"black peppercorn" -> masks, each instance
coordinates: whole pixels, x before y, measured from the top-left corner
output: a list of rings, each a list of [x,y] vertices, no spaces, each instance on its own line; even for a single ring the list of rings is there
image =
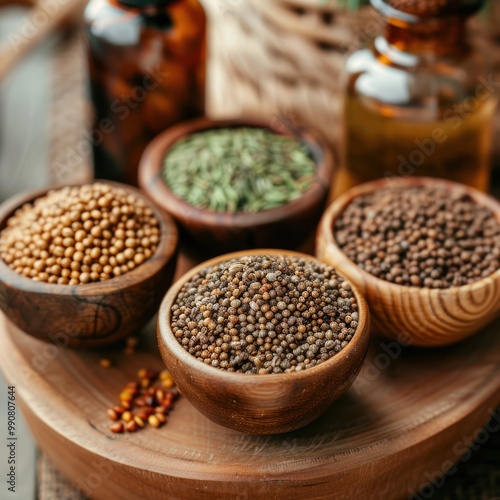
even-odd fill
[[[364,270],[380,278],[400,285],[433,288],[448,288],[472,283],[490,275],[500,268],[500,224],[489,209],[478,205],[467,194],[458,194],[443,187],[389,187],[353,199],[336,220],[334,230],[336,242],[346,255]]]

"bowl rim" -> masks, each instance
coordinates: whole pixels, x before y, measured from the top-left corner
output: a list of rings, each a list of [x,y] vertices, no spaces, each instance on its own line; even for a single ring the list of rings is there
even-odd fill
[[[212,119],[204,117],[182,122],[162,132],[150,142],[141,157],[138,174],[139,185],[154,200],[184,225],[188,225],[193,220],[210,227],[248,228],[277,222],[284,219],[293,217],[301,213],[305,206],[313,206],[324,197],[328,195],[335,168],[333,155],[323,138],[311,128],[301,123],[289,127],[284,122],[282,128],[264,118],[251,116],[245,118],[223,119]],[[245,127],[268,129],[279,135],[288,135],[303,141],[310,149],[316,166],[314,179],[312,185],[296,199],[278,207],[252,213],[239,212],[233,213],[212,211],[195,207],[172,192],[162,177],[163,162],[172,146],[179,140],[192,134],[218,128],[240,128]]]
[[[212,379],[241,384],[255,384],[255,378],[264,383],[274,383],[279,380],[284,382],[291,379],[295,381],[323,375],[331,372],[333,364],[339,364],[344,360],[350,357],[365,357],[370,337],[370,314],[366,300],[357,287],[348,279],[341,275],[351,286],[358,305],[359,321],[355,334],[346,347],[329,359],[313,367],[297,372],[260,375],[231,372],[211,366],[199,361],[182,347],[174,336],[170,324],[170,315],[171,307],[183,285],[203,269],[234,258],[262,255],[285,257],[297,257],[311,260],[320,265],[332,267],[312,255],[294,251],[275,249],[253,249],[227,253],[208,260],[191,269],[175,282],[168,291],[160,305],[157,323],[157,329],[158,341],[166,346],[179,361],[193,369]],[[366,343],[366,349],[358,349],[362,343]]]
[[[477,204],[490,209],[496,219],[500,224],[500,202],[493,197],[467,185],[443,179],[419,176],[421,177],[408,177],[393,179],[379,179],[363,183],[350,189],[335,200],[326,210],[318,227],[317,240],[324,239],[324,246],[334,252],[342,261],[342,268],[358,273],[368,286],[380,288],[384,287],[396,294],[400,294],[404,289],[404,293],[422,293],[434,295],[444,295],[455,292],[465,293],[485,286],[488,280],[500,280],[500,268],[491,274],[472,283],[440,289],[396,284],[377,277],[366,271],[348,257],[338,245],[335,238],[334,224],[336,220],[353,199],[389,186],[410,187],[420,186],[425,187],[442,187],[451,191],[465,193]]]
[[[51,294],[64,296],[85,295],[92,295],[102,293],[119,292],[137,285],[143,282],[149,277],[155,274],[175,256],[179,240],[177,226],[171,217],[163,211],[139,189],[129,185],[107,180],[96,179],[89,182],[53,186],[31,191],[23,192],[8,199],[0,205],[0,233],[6,226],[7,220],[20,208],[25,204],[30,203],[52,191],[56,191],[68,187],[75,187],[98,183],[102,183],[121,189],[142,199],[148,207],[152,209],[155,216],[159,222],[161,237],[155,253],[142,264],[122,275],[103,281],[75,285],[50,283],[37,281],[16,272],[0,257],[0,282],[21,290],[41,294]]]

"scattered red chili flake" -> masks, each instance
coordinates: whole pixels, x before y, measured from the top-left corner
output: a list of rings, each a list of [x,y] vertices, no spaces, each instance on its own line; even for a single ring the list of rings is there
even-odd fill
[[[109,368],[113,365],[112,364],[110,360],[106,358],[101,358],[99,362],[100,366],[104,368]]]
[[[139,338],[135,336],[129,336],[131,337],[127,337],[125,342],[124,353],[129,354],[129,355],[134,354],[139,344]]]
[[[116,423],[111,425],[110,428],[111,432],[116,433],[123,433],[124,427],[123,423],[121,422],[116,422]]]
[[[112,433],[121,433],[124,429],[128,432],[134,432],[146,427],[148,423],[151,427],[158,428],[166,423],[168,414],[173,408],[175,401],[180,394],[169,372],[165,370],[160,373],[145,368],[138,371],[138,380],[127,383],[119,395],[120,404],[107,409],[107,416],[114,422],[110,427]]]

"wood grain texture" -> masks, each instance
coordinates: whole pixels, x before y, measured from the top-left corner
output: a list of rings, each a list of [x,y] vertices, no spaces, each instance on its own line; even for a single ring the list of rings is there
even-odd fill
[[[366,297],[372,316],[374,329],[384,336],[419,346],[440,346],[455,343],[477,332],[500,314],[500,269],[490,276],[470,285],[445,289],[432,289],[400,286],[375,277],[360,268],[343,253],[335,242],[334,222],[353,198],[388,186],[386,179],[363,184],[349,191],[335,201],[326,211],[319,225],[316,253],[319,258],[337,268],[339,272],[356,285]],[[453,191],[459,191],[469,194],[475,202],[489,208],[500,223],[500,203],[491,197],[465,186],[442,180],[419,178],[408,178],[390,182],[405,186],[426,185],[436,186],[441,185]]]
[[[367,352],[370,335],[369,313],[365,300],[356,289],[352,287],[359,309],[359,325],[348,346],[324,363],[301,372],[270,375],[249,375],[229,372],[206,365],[187,352],[178,342],[170,327],[171,308],[182,286],[203,269],[231,259],[252,255],[272,255],[282,257],[298,257],[317,261],[309,255],[294,252],[269,249],[237,252],[217,257],[190,270],[171,287],[160,307],[157,331],[159,348],[164,362],[176,381],[183,395],[200,411],[214,422],[232,429],[253,434],[274,434],[292,431],[304,426],[322,415],[329,406],[349,389],[360,369]]]
[[[121,188],[142,198],[152,209],[160,224],[161,239],[155,254],[136,269],[107,281],[82,285],[61,285],[38,282],[18,274],[0,259],[0,309],[22,330],[43,340],[75,347],[91,347],[105,345],[116,341],[143,327],[155,314],[164,295],[172,282],[176,262],[178,237],[177,229],[173,220],[153,204],[137,189],[120,184]],[[4,228],[9,217],[21,206],[45,194],[48,189],[13,197],[0,206],[0,230]]]
[[[174,195],[162,178],[162,172],[165,155],[176,141],[192,133],[214,128],[247,126],[267,128],[278,134],[295,135],[283,125],[256,119],[212,120],[201,118],[177,125],[162,133],[151,142],[142,157],[139,169],[139,184],[154,201],[176,219],[187,242],[192,246],[205,254],[205,258],[227,252],[253,248],[275,248],[296,249],[315,229],[327,201],[334,167],[332,155],[325,143],[308,128],[296,127],[298,135],[310,148],[317,165],[316,170],[316,177],[312,185],[300,198],[280,207],[255,213],[217,213],[197,208]]]
[[[468,439],[473,439],[500,402],[500,321],[474,338],[444,349],[425,350],[413,348],[403,349],[394,342],[373,341],[365,364],[351,389],[314,423],[297,431],[277,436],[251,436],[216,425],[202,415],[184,397],[178,402],[166,426],[160,429],[149,428],[134,434],[114,435],[108,429],[110,422],[105,413],[106,407],[116,403],[120,390],[142,366],[160,370],[163,365],[157,347],[153,327],[143,332],[141,349],[133,356],[123,354],[119,347],[98,353],[59,348],[34,340],[0,315],[0,364],[9,383],[15,384],[21,408],[39,445],[65,477],[94,499],[149,500],[168,499],[298,499],[407,498],[427,481],[425,473],[431,474],[459,460],[466,451]],[[104,355],[111,359],[115,365],[109,369],[99,367],[99,359]]]

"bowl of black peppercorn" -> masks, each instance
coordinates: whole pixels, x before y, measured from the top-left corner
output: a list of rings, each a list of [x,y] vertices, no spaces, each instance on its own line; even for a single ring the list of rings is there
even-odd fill
[[[184,396],[202,413],[214,422],[232,429],[252,434],[279,434],[303,427],[317,418],[336,400],[348,390],[359,372],[368,348],[370,330],[369,311],[360,292],[333,269],[309,255],[283,250],[264,249],[231,253],[207,261],[189,271],[170,288],[160,307],[157,329],[158,341],[162,358]]]
[[[338,198],[325,212],[319,227],[316,252],[319,259],[333,266],[362,291],[366,298],[372,314],[374,330],[384,336],[415,346],[440,346],[452,344],[478,332],[500,314],[500,203],[495,199],[468,186],[440,179],[414,177],[388,181],[384,179],[359,185]]]

